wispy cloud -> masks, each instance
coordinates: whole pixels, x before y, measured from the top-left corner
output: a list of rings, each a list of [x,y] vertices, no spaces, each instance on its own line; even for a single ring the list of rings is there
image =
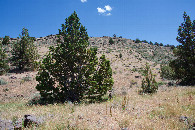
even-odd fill
[[[112,9],[110,5],[107,5],[103,8],[98,7],[97,9],[99,14],[106,16],[110,16],[111,15],[110,11],[111,13]],[[108,12],[110,13],[107,13]]]
[[[111,14],[112,13],[108,13],[107,15],[106,13],[106,16],[110,16]]]
[[[81,0],[82,3],[87,2],[87,0]]]

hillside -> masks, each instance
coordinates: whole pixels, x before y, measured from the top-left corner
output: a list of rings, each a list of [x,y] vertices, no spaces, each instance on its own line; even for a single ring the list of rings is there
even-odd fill
[[[30,114],[35,115],[38,117],[44,117],[44,123],[38,128],[43,129],[160,129],[178,129],[182,128],[187,129],[193,124],[195,118],[195,114],[194,110],[195,106],[194,100],[195,96],[195,87],[178,86],[172,81],[165,80],[160,77],[160,64],[165,63],[174,58],[172,50],[170,47],[157,46],[146,43],[137,43],[133,40],[122,38],[112,37],[114,44],[110,45],[109,41],[110,37],[105,36],[103,37],[92,37],[89,39],[90,47],[98,48],[98,56],[103,53],[110,60],[113,73],[114,83],[112,94],[114,98],[108,101],[100,103],[91,103],[93,104],[84,103],[77,105],[70,103],[59,104],[42,106],[38,105],[28,106],[27,103],[34,101],[39,98],[39,94],[35,87],[37,83],[35,79],[37,71],[19,73],[15,72],[11,72],[1,76],[0,77],[1,82],[0,87],[0,118],[7,120],[19,119],[23,117],[24,114]],[[141,86],[143,68],[147,62],[151,65],[152,71],[156,75],[156,80],[159,84],[159,89],[157,93],[153,95],[139,95],[138,92]],[[57,35],[48,35],[50,36],[35,39],[34,43],[37,47],[40,55],[40,61],[48,51],[48,47],[57,43]],[[5,46],[8,56],[11,56],[11,45]],[[189,124],[179,120],[181,116],[187,116]],[[18,40],[12,38],[11,43]],[[174,85],[170,87],[170,83]],[[104,98],[108,98],[108,94],[107,96]]]

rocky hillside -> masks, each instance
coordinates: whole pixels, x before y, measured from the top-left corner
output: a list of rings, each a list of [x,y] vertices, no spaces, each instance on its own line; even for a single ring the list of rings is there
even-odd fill
[[[137,43],[133,40],[122,38],[112,37],[114,43],[110,45],[109,41],[111,37],[103,37],[91,37],[89,40],[90,46],[98,48],[98,56],[104,54],[110,61],[112,69],[114,82],[112,93],[114,99],[98,103],[93,103],[89,104],[84,102],[81,104],[74,104],[70,102],[62,104],[37,105],[33,105],[39,100],[40,96],[39,92],[35,88],[38,83],[35,78],[38,71],[13,72],[9,72],[1,76],[0,77],[0,129],[13,129],[11,128],[20,129],[190,129],[194,126],[195,112],[194,110],[195,106],[195,87],[178,86],[172,81],[165,80],[160,77],[160,64],[165,63],[174,58],[171,48],[167,47],[152,45],[145,43]],[[158,92],[153,95],[141,95],[138,93],[141,87],[141,83],[143,78],[143,66],[148,62],[159,86]],[[49,46],[57,44],[57,35],[50,35],[50,36],[39,38],[34,38],[34,42],[37,47],[41,60],[48,51]],[[9,57],[11,56],[11,44],[4,46]],[[26,127],[26,121],[30,122],[30,128]],[[11,38],[11,42],[16,42],[18,39]],[[108,94],[104,96],[108,99]]]
[[[135,41],[134,40],[116,37],[112,37],[105,36],[101,37],[90,37],[89,40],[90,46],[98,48],[99,53],[111,53],[115,52],[120,54],[125,53],[128,55],[129,55],[133,54],[136,59],[141,60],[142,58],[156,63],[166,63],[170,60],[174,58],[171,47],[167,47],[154,45],[151,45],[147,43],[135,43]],[[57,44],[57,35],[49,35],[45,37],[35,38],[34,39],[34,44],[38,46],[39,47],[46,47]],[[16,41],[20,39],[15,38],[10,38],[10,42],[18,42]],[[109,42],[109,39],[112,38],[114,42],[115,43],[111,45]],[[7,52],[9,52],[10,48],[8,45]]]

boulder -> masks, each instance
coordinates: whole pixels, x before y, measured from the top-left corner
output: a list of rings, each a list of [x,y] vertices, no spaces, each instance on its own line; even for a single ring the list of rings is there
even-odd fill
[[[30,125],[39,126],[42,122],[43,124],[43,120],[40,118],[36,118],[35,116],[31,115],[24,115],[24,127],[26,128],[32,126]]]
[[[189,123],[188,119],[189,121],[188,117],[184,116],[180,116],[179,119],[180,122],[183,122],[187,125],[189,125]]]

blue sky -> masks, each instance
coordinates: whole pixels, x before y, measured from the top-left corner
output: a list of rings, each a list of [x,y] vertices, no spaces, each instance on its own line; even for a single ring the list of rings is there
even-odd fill
[[[69,17],[75,10],[80,18],[80,22],[87,28],[88,35],[93,37],[112,36],[115,34],[118,36],[121,36],[128,39],[134,39],[139,38],[140,40],[144,40],[166,44],[177,45],[179,44],[176,40],[177,34],[177,30],[179,26],[183,21],[183,14],[185,10],[192,20],[195,20],[195,0],[0,0],[0,37],[7,35],[11,37],[18,37],[21,32],[23,27],[28,28],[30,36],[35,37],[43,37],[52,34],[57,34],[59,29],[61,29],[61,24],[65,23],[65,18]]]

